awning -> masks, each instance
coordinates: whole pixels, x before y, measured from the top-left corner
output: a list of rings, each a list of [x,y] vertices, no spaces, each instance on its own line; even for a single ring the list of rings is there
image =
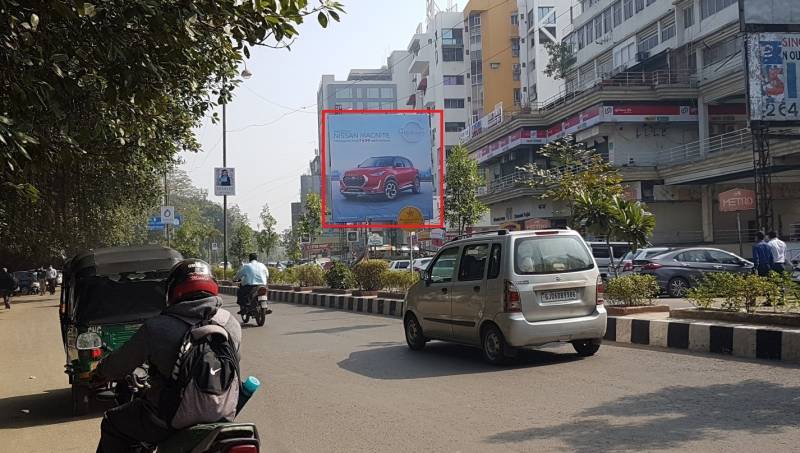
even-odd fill
[[[409,98],[406,104],[407,105],[411,106],[415,106],[416,104],[416,95],[414,94],[412,94]]]
[[[417,90],[425,91],[427,88],[427,77],[423,78],[422,79],[417,86]]]

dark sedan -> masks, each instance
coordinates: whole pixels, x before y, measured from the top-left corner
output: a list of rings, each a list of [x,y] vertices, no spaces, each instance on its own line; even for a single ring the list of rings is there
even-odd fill
[[[689,289],[706,274],[714,272],[749,273],[753,271],[752,263],[732,253],[723,250],[711,248],[685,248],[671,251],[648,259],[641,267],[639,274],[652,275],[658,280],[662,290],[673,297],[685,297]]]

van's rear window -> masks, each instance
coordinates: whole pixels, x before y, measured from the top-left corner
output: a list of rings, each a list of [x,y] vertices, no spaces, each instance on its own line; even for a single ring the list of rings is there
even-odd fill
[[[517,239],[515,243],[514,263],[516,274],[526,275],[557,273],[572,272],[592,269],[595,265],[592,257],[587,248],[581,240],[574,236],[550,236],[548,237],[533,237]]]

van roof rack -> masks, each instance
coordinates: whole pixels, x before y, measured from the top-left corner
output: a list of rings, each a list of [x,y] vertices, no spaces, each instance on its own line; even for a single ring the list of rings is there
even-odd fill
[[[447,242],[451,242],[470,237],[474,236],[487,235],[496,234],[499,236],[503,236],[508,234],[510,230],[504,229],[499,229],[497,230],[492,230],[469,233],[457,236]]]

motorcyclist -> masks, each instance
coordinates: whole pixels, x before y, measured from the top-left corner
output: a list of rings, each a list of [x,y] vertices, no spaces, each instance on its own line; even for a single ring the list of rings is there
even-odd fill
[[[252,291],[261,286],[266,286],[268,282],[269,273],[267,268],[264,264],[259,262],[255,253],[252,253],[248,255],[249,262],[243,265],[234,277],[234,281],[242,281],[237,292],[237,303],[240,307],[239,315],[244,312],[244,308]]]
[[[46,289],[49,290],[52,288],[54,292],[57,285],[58,271],[50,264],[45,272],[46,282],[47,284]]]
[[[169,417],[158,410],[161,402],[166,395],[162,393],[170,378],[183,338],[190,327],[211,318],[226,329],[232,344],[238,354],[241,337],[241,327],[232,315],[221,307],[223,301],[218,295],[218,286],[212,275],[208,264],[198,259],[188,259],[175,264],[166,281],[167,308],[159,316],[147,320],[131,339],[100,362],[93,374],[93,380],[102,382],[122,379],[146,361],[149,365],[150,387],[142,397],[107,411],[101,424],[101,438],[96,452],[117,452],[136,451],[136,446],[142,443],[157,444],[171,435],[174,431],[164,419]]]
[[[10,304],[13,293],[17,286],[17,282],[13,275],[14,274],[9,273],[6,268],[2,268],[2,270],[0,273],[0,295],[2,295],[4,303],[6,309],[11,309],[11,304]]]

